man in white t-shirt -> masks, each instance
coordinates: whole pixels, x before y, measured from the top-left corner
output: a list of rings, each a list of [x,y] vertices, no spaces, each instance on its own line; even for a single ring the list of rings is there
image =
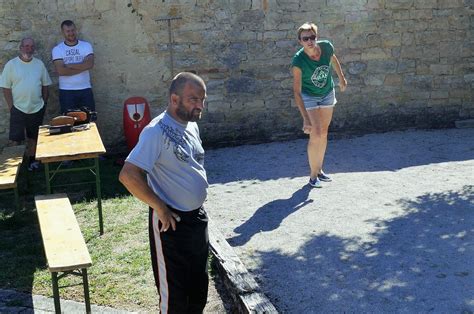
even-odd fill
[[[90,110],[95,111],[95,103],[91,86],[89,70],[94,66],[94,57],[92,45],[90,43],[78,39],[76,27],[72,20],[66,20],[61,23],[61,30],[65,39],[52,49],[52,57],[56,70],[59,75],[59,100],[62,113],[83,107],[88,107]]]
[[[49,75],[42,61],[33,57],[35,46],[34,40],[30,38],[23,38],[20,44],[20,52],[19,56],[7,62],[0,79],[0,85],[3,89],[3,93],[10,113],[10,129],[9,136],[10,144],[15,145],[20,145],[25,139],[26,132],[27,144],[28,167],[29,171],[39,168],[39,162],[35,161],[36,144],[38,136],[39,127],[42,123],[48,98],[48,86],[52,83]]]

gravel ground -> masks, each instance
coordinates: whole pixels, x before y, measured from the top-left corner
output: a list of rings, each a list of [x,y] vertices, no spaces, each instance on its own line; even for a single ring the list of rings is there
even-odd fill
[[[306,155],[306,140],[243,146],[208,151],[206,157],[210,186],[206,207],[211,217],[274,304],[281,312],[302,313],[355,312],[359,313],[402,312],[470,313],[474,312],[474,190],[474,129],[451,129],[428,131],[410,131],[368,135],[356,138],[330,141],[324,168],[335,179],[330,183],[325,183],[323,189],[312,189],[307,186],[308,170]]]

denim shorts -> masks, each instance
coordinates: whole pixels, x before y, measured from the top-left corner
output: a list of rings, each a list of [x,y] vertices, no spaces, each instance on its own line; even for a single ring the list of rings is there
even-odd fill
[[[337,102],[337,101],[335,97],[335,91],[333,88],[327,95],[323,96],[313,96],[303,93],[302,92],[302,97],[304,104],[304,106],[306,110],[310,110],[324,108],[330,108],[334,107]]]

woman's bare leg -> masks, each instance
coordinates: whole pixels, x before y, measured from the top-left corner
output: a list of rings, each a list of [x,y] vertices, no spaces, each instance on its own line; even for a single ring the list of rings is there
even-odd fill
[[[308,114],[310,118],[312,126],[309,140],[307,149],[308,153],[308,157],[310,168],[310,177],[314,179],[321,171],[323,164],[326,149],[327,145],[327,138],[329,126],[331,122],[333,113],[333,107],[329,108],[323,108],[308,110]]]

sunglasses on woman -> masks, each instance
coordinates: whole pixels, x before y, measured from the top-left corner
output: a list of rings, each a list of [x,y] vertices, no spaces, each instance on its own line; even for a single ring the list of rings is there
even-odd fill
[[[305,36],[301,37],[301,38],[303,42],[307,42],[309,40],[313,41],[317,38],[316,37],[315,35],[310,35],[312,36]]]

